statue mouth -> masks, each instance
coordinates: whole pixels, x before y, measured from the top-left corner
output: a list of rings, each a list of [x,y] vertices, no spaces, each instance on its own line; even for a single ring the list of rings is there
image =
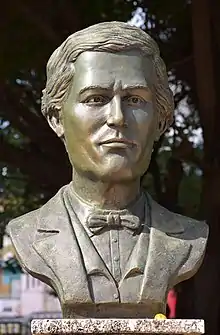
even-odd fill
[[[125,138],[110,138],[112,139],[105,140],[100,142],[99,145],[102,145],[110,147],[121,148],[134,147],[136,144],[132,141]]]

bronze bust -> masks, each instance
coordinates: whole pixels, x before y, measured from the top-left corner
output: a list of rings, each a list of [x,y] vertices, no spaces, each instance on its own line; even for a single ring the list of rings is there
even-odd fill
[[[149,195],[143,192],[140,183],[140,178],[148,168],[154,143],[172,122],[174,105],[172,93],[169,88],[165,65],[160,56],[158,46],[150,36],[140,29],[121,22],[108,22],[95,25],[71,35],[51,56],[47,65],[47,81],[42,100],[42,111],[51,127],[63,141],[73,168],[72,180],[70,184],[63,187],[53,198],[40,208],[11,221],[7,228],[21,264],[30,274],[51,286],[58,293],[64,318],[95,317],[120,318],[151,318],[157,313],[164,313],[168,291],[176,284],[193,276],[201,264],[205,251],[208,233],[207,224],[171,212],[157,204]]]

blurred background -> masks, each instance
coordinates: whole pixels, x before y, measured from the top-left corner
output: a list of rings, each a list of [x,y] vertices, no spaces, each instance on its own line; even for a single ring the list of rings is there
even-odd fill
[[[175,119],[173,124],[156,145],[148,173],[143,178],[143,184],[159,203],[171,210],[188,216],[207,221],[210,227],[210,236],[206,256],[202,267],[194,278],[179,285],[171,295],[170,301],[177,301],[174,315],[172,304],[172,316],[180,318],[205,318],[208,335],[220,335],[220,297],[218,293],[220,282],[220,144],[219,136],[220,116],[220,29],[220,0],[135,0],[46,0],[42,2],[34,0],[6,0],[1,6],[0,34],[1,40],[0,67],[0,235],[0,317],[26,317],[28,321],[33,313],[53,313],[57,316],[60,310],[58,301],[45,285],[23,273],[17,262],[12,248],[5,232],[5,227],[10,219],[40,206],[53,196],[60,187],[70,181],[71,171],[63,145],[50,129],[40,112],[41,92],[45,85],[45,66],[50,55],[68,35],[95,23],[114,20],[128,22],[147,31],[158,43],[169,74],[170,86],[174,93],[175,105]]]

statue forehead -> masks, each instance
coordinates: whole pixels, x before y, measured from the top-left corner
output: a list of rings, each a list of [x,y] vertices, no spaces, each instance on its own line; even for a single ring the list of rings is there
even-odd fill
[[[122,86],[131,85],[139,85],[151,88],[154,83],[155,77],[155,71],[153,63],[150,57],[143,56],[139,51],[131,50],[133,51],[119,52],[115,53],[105,52],[88,51],[84,52],[79,56],[74,64],[75,69],[74,82],[74,86],[76,90],[80,89],[87,85],[101,85],[105,86],[114,85],[116,81],[120,81]]]

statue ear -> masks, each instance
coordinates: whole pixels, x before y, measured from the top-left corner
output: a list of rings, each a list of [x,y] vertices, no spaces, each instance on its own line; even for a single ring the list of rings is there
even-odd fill
[[[48,112],[47,119],[48,123],[53,130],[57,135],[59,137],[62,139],[64,134],[64,130],[62,120],[62,116],[61,109],[56,108],[55,110],[54,108],[52,112],[51,110],[49,114]]]

